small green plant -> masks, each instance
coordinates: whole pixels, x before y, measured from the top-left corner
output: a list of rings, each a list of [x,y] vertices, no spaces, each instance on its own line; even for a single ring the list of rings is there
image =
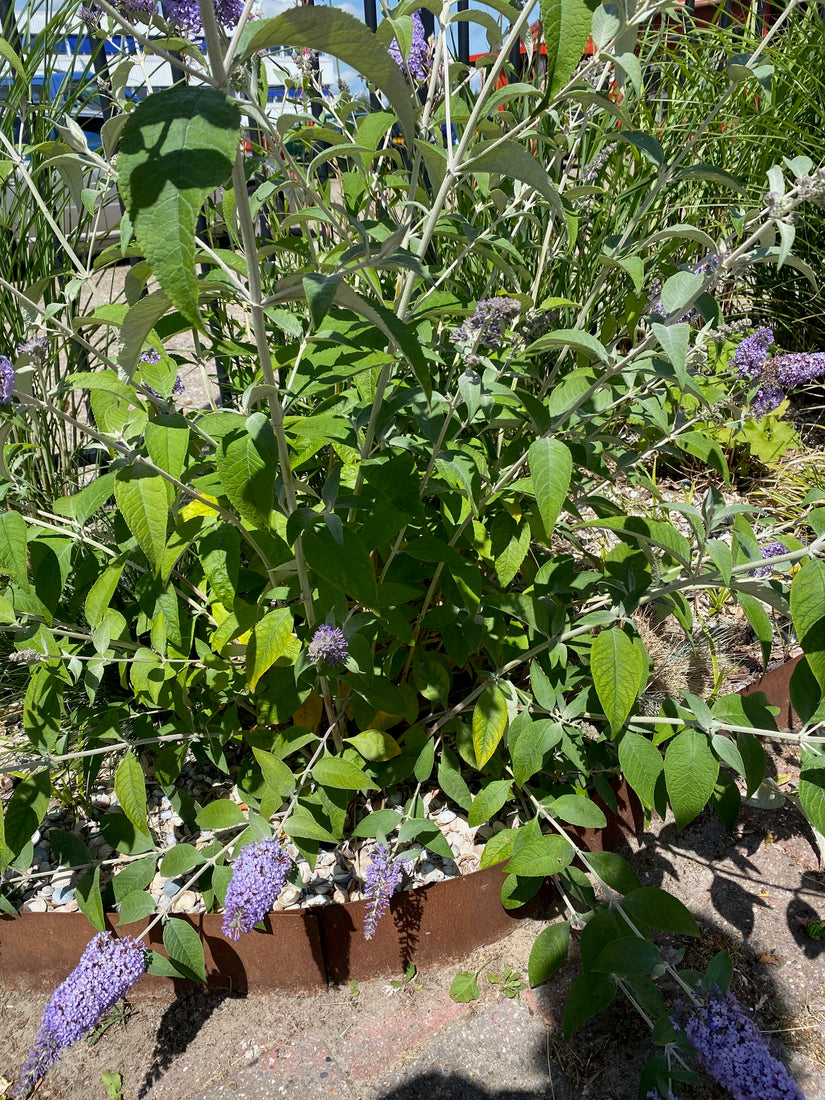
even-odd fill
[[[477,979],[480,971],[475,972],[460,972],[456,974],[451,984],[449,995],[452,1000],[458,1003],[465,1003],[480,999],[480,992]]]
[[[103,1084],[106,1090],[109,1100],[122,1100],[122,1078],[121,1074],[111,1071],[103,1071],[101,1076]]]
[[[506,966],[501,973],[492,972],[487,974],[487,978],[490,983],[498,987],[498,991],[504,996],[510,999],[518,998],[521,992],[528,987],[528,983],[524,981],[521,972],[513,970],[510,966]]]
[[[409,995],[424,989],[423,983],[419,979],[418,971],[414,963],[410,962],[407,967],[403,977],[400,979],[389,980],[388,985],[394,991],[400,992]]]

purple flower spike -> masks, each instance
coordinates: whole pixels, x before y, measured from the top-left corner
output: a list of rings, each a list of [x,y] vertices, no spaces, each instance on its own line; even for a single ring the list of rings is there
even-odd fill
[[[129,937],[117,939],[105,931],[96,935],[86,947],[76,968],[55,991],[44,1011],[35,1041],[17,1083],[15,1096],[19,1098],[27,1096],[57,1060],[62,1050],[71,1046],[96,1025],[99,1020],[125,995],[145,971],[146,950],[143,944]]]
[[[5,405],[10,403],[15,383],[15,373],[11,362],[7,357],[0,355],[0,405]]]
[[[239,22],[244,6],[244,0],[215,0],[215,10],[218,21],[224,26],[234,26]]]
[[[241,932],[249,932],[271,909],[283,887],[292,862],[275,839],[267,839],[243,846],[234,865],[233,875],[226,893],[224,918],[222,926],[223,935],[237,942]]]
[[[368,902],[364,917],[364,935],[367,940],[371,939],[375,934],[378,922],[388,908],[390,899],[400,883],[402,874],[402,869],[399,863],[392,860],[390,851],[386,844],[375,844],[371,854],[371,861],[367,871],[365,885],[365,897]]]
[[[737,348],[733,358],[733,364],[737,369],[740,376],[754,379],[759,377],[767,359],[768,351],[774,341],[774,337],[772,329],[768,327],[763,327],[741,341]]]
[[[429,68],[428,50],[423,22],[419,11],[415,11],[412,15],[413,33],[409,56],[404,60],[397,39],[393,38],[389,48],[389,53],[407,77],[411,77],[419,81],[427,80]]]
[[[199,34],[202,28],[199,4],[196,0],[166,0],[165,11],[170,22],[185,35],[192,36]]]
[[[782,543],[777,541],[766,546],[761,549],[761,555],[764,560],[768,561],[771,559],[788,553],[787,549]],[[750,575],[759,578],[770,576],[773,571],[772,567],[768,564],[751,571]]]
[[[804,1095],[791,1077],[786,1067],[771,1053],[763,1036],[732,994],[723,997],[717,993],[701,1005],[693,1006],[685,1013],[670,1018],[673,1026],[682,1032],[696,1051],[703,1069],[737,1100],[804,1100]]]
[[[328,667],[333,668],[344,663],[348,655],[348,643],[341,629],[324,624],[318,628],[309,644],[307,651],[310,660],[317,664],[322,664]]]

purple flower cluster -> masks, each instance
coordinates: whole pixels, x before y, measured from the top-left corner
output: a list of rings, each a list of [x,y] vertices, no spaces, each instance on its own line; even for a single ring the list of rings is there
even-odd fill
[[[159,362],[161,358],[160,352],[153,348],[149,348],[143,352],[140,357],[141,362],[144,362],[151,365]]]
[[[400,883],[403,869],[399,863],[392,860],[390,850],[386,844],[378,843],[372,848],[370,865],[367,869],[364,894],[368,903],[364,917],[364,936],[368,941],[375,935],[378,922],[388,908],[390,899]]]
[[[169,20],[183,35],[191,37],[199,34],[203,28],[198,0],[165,0],[165,10]],[[243,11],[244,4],[243,0],[215,0],[214,8],[218,22],[224,26],[233,26],[237,24]]]
[[[502,346],[504,331],[512,327],[518,318],[521,310],[520,302],[512,298],[502,296],[479,301],[472,316],[454,331],[451,338],[453,343],[459,346],[473,345],[477,347],[482,344],[492,349]],[[468,353],[465,357],[469,363],[473,360],[477,361],[477,358]]]
[[[119,0],[116,4],[119,11],[128,19],[133,19],[136,17],[141,17],[148,22],[156,12],[156,0]]]
[[[780,542],[774,542],[761,549],[761,555],[764,560],[768,561],[773,558],[786,554],[788,552],[786,547]],[[751,571],[750,575],[759,578],[770,576],[772,572],[772,567],[768,564]]]
[[[0,405],[7,405],[11,400],[15,382],[15,374],[13,366],[10,360],[5,356],[0,355]]]
[[[249,932],[271,909],[274,902],[282,890],[292,862],[275,839],[267,839],[246,845],[241,849],[233,868],[233,875],[226,893],[222,930],[225,937],[238,941],[241,932]]]
[[[322,664],[329,668],[333,668],[344,663],[348,655],[348,644],[342,629],[324,624],[317,629],[307,648],[307,652],[310,660],[317,664]]]
[[[825,376],[825,352],[801,353],[788,353],[768,358],[768,353],[774,339],[772,330],[768,327],[762,327],[739,343],[732,361],[740,376],[760,383],[752,408],[757,418],[769,413],[781,404],[789,390],[810,381]]]
[[[399,44],[394,37],[389,47],[389,53],[407,77],[411,77],[419,81],[427,80],[429,65],[429,56],[424,27],[419,10],[412,13],[413,34],[409,55],[405,60],[402,56]]]
[[[717,993],[704,1003],[671,1017],[671,1024],[682,1032],[695,1050],[705,1071],[728,1091],[735,1100],[804,1100],[803,1094],[791,1077],[786,1067],[771,1053],[763,1036],[732,994],[723,997]]]
[[[17,1083],[15,1095],[19,1098],[27,1096],[58,1058],[61,1051],[75,1043],[86,1033],[125,995],[145,971],[146,950],[143,944],[129,937],[118,939],[104,932],[96,935],[86,947],[76,968],[55,991],[45,1009],[35,1041]]]
[[[47,337],[42,335],[38,335],[32,337],[18,345],[17,350],[18,354],[25,354],[40,363],[42,363],[47,359],[49,351],[49,341]]]

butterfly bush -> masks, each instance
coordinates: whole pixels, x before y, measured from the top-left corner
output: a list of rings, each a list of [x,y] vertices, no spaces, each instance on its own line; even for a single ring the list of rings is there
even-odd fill
[[[146,950],[143,944],[130,937],[116,938],[106,931],[96,935],[86,947],[76,968],[55,991],[45,1009],[31,1050],[18,1078],[15,1097],[26,1097],[56,1062],[62,1050],[71,1046],[84,1036],[125,995],[145,971]]]
[[[769,351],[774,341],[773,330],[765,325],[740,342],[734,355],[733,364],[742,378],[759,382],[759,388],[753,402],[752,410],[757,419],[776,409],[785,398],[789,390],[805,383],[825,376],[825,352],[809,352],[780,354],[769,358]]]
[[[241,850],[233,868],[233,875],[227,890],[224,907],[225,911],[222,930],[225,937],[238,941],[242,932],[249,932],[271,909],[283,887],[292,862],[275,839],[265,839],[245,846]]]
[[[324,624],[316,630],[309,644],[307,651],[310,660],[317,664],[333,668],[342,664],[346,661],[348,654],[348,643],[341,629]]]
[[[413,35],[409,56],[404,60],[396,37],[390,43],[389,52],[406,76],[410,76],[417,80],[422,81],[426,80],[429,72],[429,59],[425,31],[419,10],[412,13]]]
[[[772,543],[761,549],[761,556],[767,563],[771,559],[785,554],[788,552],[786,548],[782,543],[777,541]],[[766,564],[753,570],[750,575],[759,578],[763,578],[771,575],[772,571],[770,564]]]
[[[368,903],[364,918],[364,937],[368,940],[374,937],[378,922],[388,909],[390,899],[401,882],[402,870],[400,863],[393,860],[388,846],[382,842],[374,846],[371,853],[371,861],[366,873],[365,890],[365,897]]]
[[[754,1023],[746,1014],[733,994],[721,995],[717,993],[709,997],[705,1002],[677,1012],[670,1018],[674,1028],[683,1033],[696,1052],[703,1067],[736,1100],[804,1100],[804,1095],[791,1077],[786,1067],[770,1051],[764,1037]]]
[[[11,400],[15,382],[15,372],[11,362],[6,356],[0,355],[0,405],[8,404]]]

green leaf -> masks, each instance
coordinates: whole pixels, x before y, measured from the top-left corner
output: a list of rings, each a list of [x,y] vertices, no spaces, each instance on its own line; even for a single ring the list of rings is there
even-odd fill
[[[396,811],[391,809],[383,809],[372,812],[362,819],[352,831],[351,835],[355,837],[374,838],[380,834],[386,837],[393,833],[402,820],[402,816]]]
[[[82,525],[103,506],[113,493],[116,475],[115,471],[110,471],[96,478],[77,493],[71,496],[59,498],[54,502],[53,509],[59,514],[74,519]]]
[[[326,827],[319,823],[309,810],[305,806],[297,805],[290,816],[286,820],[282,826],[287,836],[336,844],[338,839]]]
[[[651,943],[637,936],[630,935],[613,940],[605,946],[591,967],[592,971],[611,974],[619,978],[650,975],[661,960],[659,950]]]
[[[596,3],[585,0],[540,0],[541,21],[547,56],[546,86],[551,97],[557,95],[565,86],[580,62],[590,33],[592,16]]]
[[[143,832],[136,829],[134,825],[124,813],[117,811],[113,811],[104,815],[101,821],[101,832],[108,845],[125,855],[131,855],[154,850],[154,840]]]
[[[41,667],[33,669],[26,691],[23,708],[23,723],[26,734],[32,745],[41,753],[49,753],[54,747],[55,743],[63,730],[63,712],[62,701],[64,685],[55,669],[48,667]]]
[[[558,212],[562,211],[561,201],[557,190],[541,162],[520,142],[498,139],[489,150],[485,149],[485,141],[470,149],[467,169],[475,173],[492,173],[524,182],[544,197]]]
[[[437,773],[439,786],[450,799],[463,809],[468,811],[472,802],[472,796],[468,787],[461,774],[460,761],[450,749],[445,746],[442,751]]]
[[[146,97],[129,116],[121,133],[118,156],[119,190],[137,240],[165,294],[190,325],[200,327],[195,251],[196,218],[206,197],[230,178],[240,138],[240,116],[234,100],[215,89],[178,83]]]
[[[19,855],[41,823],[47,811],[51,796],[51,778],[49,769],[45,769],[23,779],[14,790],[6,808],[5,817],[5,845],[14,858]]]
[[[548,809],[551,815],[571,824],[587,828],[601,829],[606,827],[607,820],[603,811],[590,799],[577,795],[568,794],[558,797],[548,804]]]
[[[118,916],[118,922],[121,926],[144,919],[155,913],[157,907],[154,899],[151,894],[143,890],[136,890],[126,894],[120,904]]]
[[[825,561],[812,560],[803,565],[791,584],[790,605],[794,627],[810,668],[820,687],[825,691]]]
[[[635,871],[622,857],[612,852],[592,852],[587,855],[587,862],[590,868],[613,890],[624,895],[640,888],[641,883]]]
[[[25,521],[20,513],[12,510],[7,510],[0,514],[0,571],[8,575],[12,581],[25,591],[29,589],[27,566],[27,534]]]
[[[445,705],[449,694],[451,681],[448,663],[443,655],[418,647],[414,650],[412,670],[415,686],[421,695],[430,702]]]
[[[664,770],[668,796],[675,816],[677,827],[681,829],[698,815],[710,799],[718,778],[719,762],[712,752],[704,734],[691,728],[680,733],[669,743],[665,756]]]
[[[401,748],[395,738],[384,731],[374,729],[370,729],[351,737],[343,739],[351,745],[367,760],[371,762],[385,762],[396,757],[401,754]]]
[[[376,785],[363,771],[350,761],[334,756],[326,756],[317,761],[312,770],[312,776],[318,784],[336,789],[349,790],[363,790],[378,789]]]
[[[699,929],[691,913],[679,899],[657,887],[642,887],[627,894],[621,904],[628,916],[658,930],[696,937],[700,935]]]
[[[505,698],[495,683],[490,682],[479,697],[473,712],[472,725],[473,744],[477,768],[482,768],[492,757],[506,730],[508,717]]]
[[[247,647],[246,658],[246,677],[250,690],[254,691],[260,679],[287,650],[292,639],[293,616],[288,608],[278,608],[268,613],[253,627]]]
[[[149,837],[150,833],[147,821],[147,805],[144,773],[138,761],[131,751],[128,751],[117,768],[114,779],[114,790],[121,808],[136,829]]]
[[[88,848],[79,837],[70,832],[51,828],[49,832],[49,842],[52,853],[63,867],[77,867],[92,862],[91,854]]]
[[[689,307],[696,295],[700,292],[704,282],[704,276],[687,271],[678,271],[667,279],[662,287],[661,296],[662,305],[667,315],[676,314],[680,317]]]
[[[203,864],[205,860],[201,853],[191,845],[183,843],[175,845],[164,854],[160,867],[160,873],[166,877],[173,878],[183,874]]]
[[[614,733],[622,728],[647,678],[647,663],[642,645],[630,638],[619,627],[600,631],[591,647],[590,667],[596,692]]]
[[[196,820],[201,829],[211,831],[234,827],[246,823],[246,819],[239,805],[227,798],[211,801],[197,813]]]
[[[825,834],[825,769],[806,769],[801,772],[799,783],[799,797],[804,813],[817,832]]]
[[[274,487],[277,471],[276,451],[270,430],[252,431],[247,425],[220,438],[215,455],[215,462],[223,491],[242,518],[250,525],[265,531],[269,529],[274,499]]]
[[[597,973],[584,973],[574,983],[566,1000],[563,1018],[564,1037],[569,1040],[577,1029],[612,1003],[616,993],[616,984],[609,976]]]
[[[155,465],[175,478],[179,480],[184,470],[189,443],[189,429],[184,418],[178,414],[158,414],[148,422],[144,431],[144,437],[149,455]]]
[[[509,859],[512,855],[517,832],[513,829],[503,829],[492,835],[485,845],[484,850],[480,858],[479,869],[483,869]]]
[[[474,828],[489,821],[504,805],[510,797],[513,784],[508,780],[498,780],[490,782],[477,793],[468,812],[468,824]]]
[[[160,475],[152,474],[145,468],[132,466],[118,471],[114,487],[116,503],[129,529],[147,558],[155,576],[159,573],[166,542],[167,521],[169,507],[165,482]]]
[[[105,921],[100,886],[100,868],[98,867],[88,872],[78,881],[75,893],[75,898],[81,911],[95,928],[101,932],[105,931]]]
[[[552,924],[538,935],[531,950],[528,963],[528,978],[531,989],[546,981],[561,968],[568,958],[570,934],[570,923],[566,921]]]
[[[606,348],[597,338],[586,332],[576,329],[560,329],[543,335],[526,348],[526,354],[532,354],[550,349],[568,347],[592,360],[607,362],[609,357]],[[589,386],[582,386],[582,393],[586,390]]]
[[[135,891],[141,891],[150,884],[156,872],[156,856],[148,856],[142,859],[129,863],[112,878],[112,886],[116,902],[122,902],[127,895]]]
[[[559,835],[543,835],[528,839],[514,855],[508,864],[506,870],[508,874],[520,876],[541,877],[549,876],[559,872],[571,863],[575,855],[572,845]]]
[[[773,640],[773,624],[762,603],[755,597],[742,592],[736,592],[735,596],[756,636],[760,643],[763,667],[766,668],[770,658]]]
[[[287,765],[278,756],[258,748],[253,748],[254,755],[261,769],[264,782],[267,788],[276,799],[284,800],[290,796],[296,787],[296,779]]]
[[[523,786],[542,767],[545,755],[562,740],[562,726],[550,719],[541,719],[536,721],[524,720],[525,711],[510,726],[508,733],[508,746],[515,779],[518,786]],[[533,666],[538,669],[538,665]]]
[[[534,441],[529,450],[529,462],[533,485],[543,525],[548,538],[551,537],[569,489],[572,472],[572,458],[568,449],[559,439],[542,438]]]
[[[349,65],[384,92],[395,112],[410,144],[413,140],[415,127],[413,108],[410,91],[399,67],[379,40],[363,23],[346,12],[336,9],[315,12],[310,6],[285,12],[273,18],[257,20],[246,25],[241,33],[237,55],[238,61],[256,55],[259,51],[277,47],[307,48],[330,54]]]
[[[182,973],[193,980],[203,983],[206,979],[204,951],[199,934],[188,921],[178,918],[170,918],[164,926],[163,941],[169,958]]]
[[[481,997],[477,981],[477,974],[469,972],[459,972],[454,978],[450,986],[449,995],[454,1002],[463,1003],[477,1000]]]
[[[434,764],[435,754],[435,741],[431,739],[425,743],[420,752],[414,766],[413,773],[416,779],[420,783],[425,783],[431,776]]]
[[[366,607],[378,610],[380,605],[374,567],[368,551],[358,536],[344,527],[342,534],[342,544],[337,543],[328,529],[304,532],[302,543],[307,562],[312,570],[327,583],[351,596]]]
[[[622,772],[630,786],[636,793],[644,805],[649,808],[654,806],[654,793],[658,779],[664,767],[664,762],[660,751],[646,738],[638,734],[626,731],[619,745],[619,760]]]

